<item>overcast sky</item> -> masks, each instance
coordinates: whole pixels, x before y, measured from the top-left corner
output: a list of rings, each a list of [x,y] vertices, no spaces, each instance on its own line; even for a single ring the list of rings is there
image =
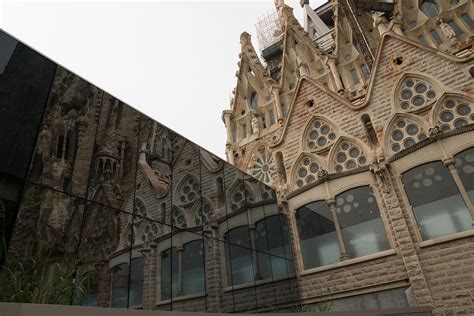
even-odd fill
[[[54,1],[16,1],[0,0],[0,27],[50,58],[101,88],[214,153],[224,158],[226,134],[221,118],[222,110],[229,108],[230,94],[236,83],[237,60],[240,49],[239,37],[242,30],[251,33],[254,46],[258,49],[255,25],[259,17],[274,10],[274,0],[234,1],[223,0],[215,1]],[[302,11],[298,0],[285,0],[287,4],[294,8],[295,16],[302,22]],[[310,1],[313,8],[325,0]]]

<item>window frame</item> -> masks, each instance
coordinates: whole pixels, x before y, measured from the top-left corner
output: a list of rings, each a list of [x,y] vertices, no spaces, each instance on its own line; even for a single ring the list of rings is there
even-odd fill
[[[371,188],[374,193],[376,201],[390,248],[379,252],[359,257],[351,258],[347,258],[334,263],[322,266],[304,269],[304,265],[299,237],[297,237],[297,241],[294,245],[296,254],[295,259],[298,263],[302,275],[328,270],[342,266],[366,261],[390,255],[395,254],[396,244],[394,238],[391,233],[391,225],[385,209],[382,204],[382,196],[379,187],[374,181],[372,173],[367,171],[334,179],[321,184],[302,193],[295,199],[290,198],[289,203],[290,212],[293,217],[292,224],[292,228],[295,233],[297,229],[295,216],[298,209],[308,204],[319,201],[334,198],[338,195],[352,189],[367,186]],[[345,241],[338,239],[339,245]],[[340,226],[338,217],[338,224]]]
[[[402,209],[406,209],[409,219],[408,228],[411,234],[413,229],[414,235],[414,241],[420,246],[431,245],[448,240],[455,239],[459,236],[460,238],[464,237],[467,233],[474,233],[474,229],[446,235],[432,239],[423,240],[414,212],[407,195],[404,189],[404,185],[402,181],[402,175],[407,172],[419,166],[436,161],[442,161],[452,158],[459,153],[474,146],[474,138],[466,143],[466,136],[469,140],[469,133],[472,137],[473,132],[469,132],[442,139],[430,144],[394,161],[391,163],[393,171],[396,175],[395,180],[395,184],[400,190],[400,202]],[[474,214],[470,209],[470,205],[467,204],[456,181],[453,176],[453,179],[461,196],[469,211]],[[471,202],[471,206],[474,210],[474,206]]]

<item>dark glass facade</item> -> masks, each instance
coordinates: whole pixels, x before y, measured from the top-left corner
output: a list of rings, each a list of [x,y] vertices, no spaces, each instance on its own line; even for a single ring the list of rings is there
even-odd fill
[[[277,205],[275,191],[100,89],[51,61],[2,32],[0,38],[0,225],[2,235],[2,268],[0,273],[1,301],[9,301],[147,309],[220,312],[293,310],[299,301],[287,216]]]

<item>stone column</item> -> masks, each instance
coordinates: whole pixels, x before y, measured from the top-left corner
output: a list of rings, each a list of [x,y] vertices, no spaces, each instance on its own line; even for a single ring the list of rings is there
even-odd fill
[[[183,281],[182,277],[183,263],[183,255],[184,247],[180,245],[181,246],[177,246],[176,249],[178,256],[178,279],[177,296],[181,296],[184,294],[183,289]]]
[[[457,169],[455,165],[455,161],[453,157],[449,157],[449,158],[443,160],[443,164],[447,167],[451,174],[459,190],[461,195],[464,202],[468,208],[474,225],[474,207],[468,194],[460,177]]]
[[[327,200],[326,201],[330,209],[331,213],[334,223],[336,229],[336,233],[340,250],[340,261],[349,259],[349,257],[347,254],[345,246],[343,239],[342,231],[340,227],[340,225],[338,221],[336,209],[336,202],[334,198],[331,198]]]
[[[327,58],[326,63],[329,67],[334,79],[337,89],[338,93],[342,92],[344,89],[335,61],[336,59],[336,57],[331,55],[328,55]]]
[[[280,90],[281,89],[277,86],[272,86],[271,88],[271,92],[273,96],[274,100],[274,107],[277,118],[277,120],[280,126],[284,125],[283,124],[284,119],[283,114],[281,108]]]
[[[254,268],[254,275],[256,280],[260,280],[263,278],[262,277],[259,270],[258,255],[256,249],[256,241],[255,234],[256,226],[254,225],[249,225],[249,231],[251,244],[252,252],[252,256]]]
[[[233,114],[231,110],[225,110],[222,115],[226,128],[227,136],[227,140],[226,145],[231,145],[233,142],[231,126],[231,118],[232,114]]]

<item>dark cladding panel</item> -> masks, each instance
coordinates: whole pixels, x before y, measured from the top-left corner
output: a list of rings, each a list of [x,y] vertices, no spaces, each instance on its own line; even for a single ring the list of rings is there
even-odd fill
[[[5,174],[20,178],[25,177],[43,112],[49,93],[56,67],[54,63],[4,33],[0,31],[0,146],[1,150],[0,159],[0,174]]]

